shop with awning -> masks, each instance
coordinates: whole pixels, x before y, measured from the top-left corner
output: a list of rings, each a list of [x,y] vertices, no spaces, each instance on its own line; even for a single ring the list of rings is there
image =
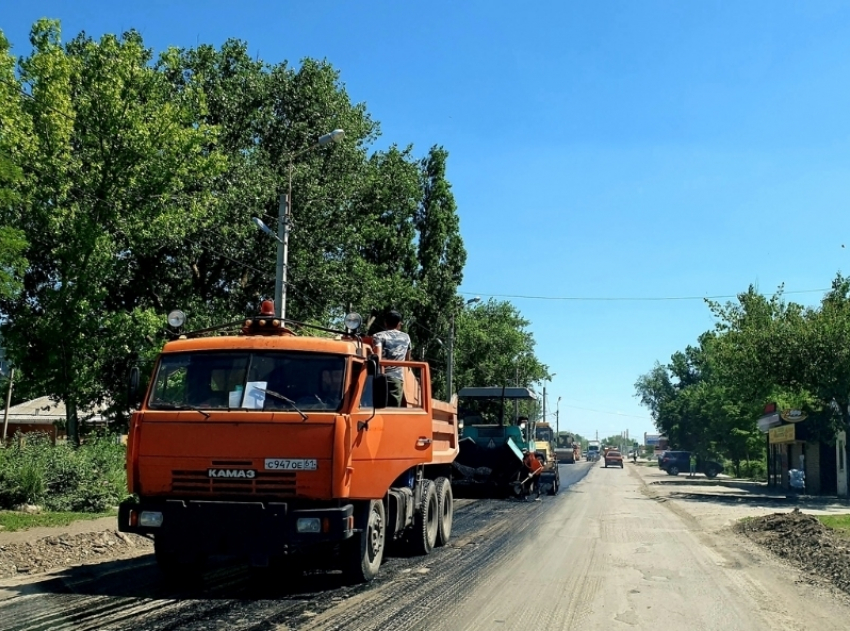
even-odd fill
[[[801,470],[805,473],[806,489],[807,494],[834,495],[838,493],[838,456],[836,446],[817,439],[811,431],[804,412],[794,409],[778,410],[776,403],[770,403],[765,407],[763,416],[758,419],[757,425],[760,431],[766,434],[768,454],[768,485],[785,489],[789,488],[789,470]]]

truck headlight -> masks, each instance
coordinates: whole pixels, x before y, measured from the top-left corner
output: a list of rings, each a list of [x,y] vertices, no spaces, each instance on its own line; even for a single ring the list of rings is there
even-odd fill
[[[298,518],[296,522],[296,529],[298,533],[319,533],[321,530],[321,520],[318,518]]]
[[[156,528],[161,527],[163,520],[163,513],[156,511],[142,511],[139,516],[138,523],[140,527],[151,527]]]
[[[350,313],[345,316],[344,323],[345,327],[349,330],[355,331],[359,329],[362,323],[362,318],[359,314],[355,313]]]

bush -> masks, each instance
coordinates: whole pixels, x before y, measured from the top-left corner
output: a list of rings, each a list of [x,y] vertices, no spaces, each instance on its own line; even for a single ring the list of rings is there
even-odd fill
[[[53,445],[47,434],[16,435],[9,449],[0,449],[0,509],[9,509],[22,503],[35,504],[52,511],[102,512],[117,504],[126,496],[125,447],[117,443],[113,435],[90,435],[84,444],[77,448],[64,444]]]
[[[767,478],[767,464],[766,460],[751,460],[750,462],[741,462],[741,474],[743,478],[761,481],[765,481]]]

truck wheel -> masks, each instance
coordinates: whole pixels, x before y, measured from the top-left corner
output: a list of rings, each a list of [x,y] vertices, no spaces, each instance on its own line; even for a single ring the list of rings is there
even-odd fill
[[[712,479],[716,477],[718,473],[717,469],[712,468],[708,468],[705,472],[706,477],[710,479]]]
[[[442,477],[437,479],[435,483],[439,509],[439,518],[436,545],[443,546],[447,544],[450,539],[453,521],[453,493],[450,480],[446,478]]]
[[[432,551],[436,543],[439,526],[439,507],[435,485],[431,480],[422,480],[422,499],[414,518],[414,522],[409,537],[410,548],[413,553],[420,555],[426,555]]]
[[[361,583],[370,581],[375,578],[382,562],[384,552],[386,532],[386,523],[384,506],[382,500],[373,500],[369,502],[368,513],[362,523],[356,525],[361,529],[345,542],[344,551],[344,561],[343,572],[350,583]]]
[[[679,469],[678,467],[674,465],[668,469],[668,474],[675,476],[679,475]]]
[[[549,495],[554,496],[558,493],[559,487],[559,473],[556,469],[555,475],[549,489]]]

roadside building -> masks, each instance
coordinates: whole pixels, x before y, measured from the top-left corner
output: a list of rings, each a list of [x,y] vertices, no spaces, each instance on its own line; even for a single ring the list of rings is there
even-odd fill
[[[8,424],[6,430],[7,439],[12,437],[17,433],[25,434],[39,432],[48,434],[54,442],[65,437],[66,408],[63,402],[54,402],[49,396],[44,396],[9,407],[8,414]],[[90,411],[80,411],[79,416],[87,426],[106,426],[110,421],[102,414],[103,409]],[[0,425],[2,425],[5,412],[4,416],[0,416]]]
[[[805,472],[806,493],[817,495],[839,495],[839,478],[843,476],[845,484],[844,492],[846,496],[846,475],[844,468],[846,464],[843,458],[839,458],[838,441],[828,441],[818,440],[812,432],[805,413],[799,410],[778,410],[776,403],[770,403],[765,406],[763,415],[757,421],[758,428],[766,435],[768,454],[768,485],[789,490],[789,471],[795,469]]]
[[[667,437],[659,434],[654,434],[644,433],[644,449],[647,456],[652,455],[658,456],[662,452],[669,448]]]

